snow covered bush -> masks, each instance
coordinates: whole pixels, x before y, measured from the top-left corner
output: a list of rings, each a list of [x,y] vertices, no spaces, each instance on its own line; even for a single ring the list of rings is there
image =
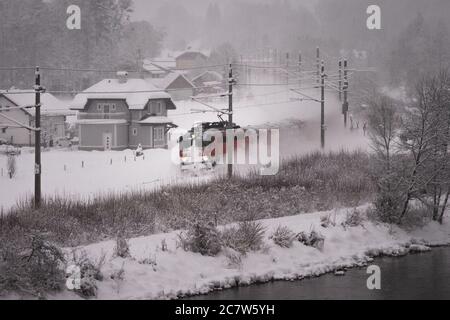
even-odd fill
[[[45,240],[43,236],[39,235],[34,235],[23,241],[17,239],[9,238],[7,242],[1,239],[3,243],[0,247],[0,293],[9,292],[16,292],[21,294],[37,296],[43,298],[47,292],[56,291],[60,291],[63,287],[65,276],[63,269],[65,261],[63,253],[59,248]]]
[[[400,217],[401,205],[402,200],[400,195],[397,195],[395,191],[392,190],[388,191],[384,191],[380,189],[373,203],[374,205],[374,210],[371,215],[374,218],[383,222],[390,223],[397,223]]]
[[[195,253],[199,253],[206,256],[216,256],[221,250],[220,235],[213,223],[196,223],[185,233],[181,233],[179,236],[179,242],[182,248],[186,251],[190,251]]]
[[[319,250],[323,250],[324,244],[325,239],[324,236],[314,230],[309,233],[303,232],[301,232],[296,235],[296,240],[307,246],[313,247]]]
[[[250,251],[256,251],[261,249],[264,243],[265,229],[261,223],[253,221],[247,221],[239,223],[238,227],[231,227],[223,230],[221,238],[223,246],[233,249],[242,254],[244,254]]]
[[[168,246],[166,240],[167,239],[163,239],[161,242],[161,251],[164,252],[168,252]]]
[[[96,262],[92,261],[84,252],[79,255],[77,255],[74,251],[73,256],[73,265],[79,268],[80,272],[80,284],[79,288],[75,288],[74,292],[84,298],[89,298],[96,297],[98,288],[97,287],[97,281],[103,281],[104,278],[100,268],[103,266],[105,259],[105,254]]]
[[[128,243],[126,239],[121,235],[119,235],[116,240],[116,246],[114,250],[115,257],[116,256],[122,258],[130,258],[131,256]]]
[[[149,257],[139,260],[139,264],[148,265],[152,267],[153,271],[157,272],[157,265],[158,267],[156,256],[156,254],[152,255],[150,253]]]
[[[240,269],[242,266],[242,254],[233,249],[229,248],[226,247],[224,250],[225,257],[227,258],[227,264],[228,268]]]
[[[123,261],[121,266],[120,267],[120,268],[114,270],[110,275],[110,279],[114,281],[115,285],[113,286],[117,294],[118,292],[119,294],[122,285],[125,279],[125,261]]]
[[[110,276],[111,279],[117,282],[120,282],[124,280],[125,278],[125,266],[126,265],[122,264],[121,268],[120,268],[112,273]]]
[[[15,177],[17,169],[16,158],[16,156],[12,155],[8,155],[7,160],[7,169],[9,177],[12,179]]]
[[[346,213],[345,219],[342,223],[341,225],[345,228],[348,227],[355,227],[363,225],[364,217],[363,215],[359,210],[355,209]]]
[[[321,221],[321,225],[323,228],[334,227],[336,224],[336,213],[332,214],[333,213],[331,213],[321,216],[320,221]]]
[[[270,237],[271,240],[277,245],[283,248],[288,248],[292,247],[292,245],[295,239],[295,233],[285,226],[278,226],[277,228]]]

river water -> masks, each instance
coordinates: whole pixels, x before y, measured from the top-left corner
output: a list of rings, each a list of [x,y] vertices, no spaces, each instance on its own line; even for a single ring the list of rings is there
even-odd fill
[[[290,282],[280,281],[270,283],[230,289],[216,292],[204,296],[192,297],[196,300],[269,300],[338,299],[362,299],[366,300],[387,299],[450,299],[450,248],[436,248],[429,252],[397,258],[386,257],[377,259],[372,263],[380,267],[381,271],[381,290],[368,290],[366,284],[369,276],[366,268],[360,268],[348,270],[345,276],[337,276],[330,274],[319,277]]]

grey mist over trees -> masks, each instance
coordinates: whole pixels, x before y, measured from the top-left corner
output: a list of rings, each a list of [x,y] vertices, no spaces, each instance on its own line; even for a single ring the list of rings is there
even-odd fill
[[[403,84],[418,71],[422,73],[448,67],[450,42],[448,35],[450,24],[445,14],[450,10],[450,2],[445,0],[381,0],[377,1],[382,13],[382,30],[370,30],[366,28],[367,6],[374,3],[368,0],[231,0],[227,1],[209,0],[97,0],[0,0],[0,67],[42,66],[116,70],[122,68],[129,70],[138,68],[144,58],[157,57],[162,49],[183,50],[190,48],[213,51],[222,56],[221,48],[244,55],[267,54],[270,49],[277,49],[281,53],[290,52],[294,57],[300,49],[306,61],[313,61],[315,47],[320,46],[328,59],[345,54],[352,64],[357,64],[352,54],[353,50],[365,51],[368,57],[363,67],[372,66],[383,72],[383,79],[394,85]],[[47,88],[76,90],[81,89],[106,76],[92,73],[79,74],[58,72],[47,72],[45,76]],[[12,86],[29,87],[33,77],[33,71],[18,70],[0,74],[0,87],[5,88]],[[74,31],[66,29],[67,7],[71,4],[79,5],[82,10],[82,29]]]
[[[385,78],[395,84],[402,80],[415,70],[429,71],[438,65],[445,67],[450,58],[446,53],[450,42],[447,36],[450,24],[446,16],[450,9],[450,2],[445,0],[432,0],[428,1],[414,0],[378,0],[376,4],[380,6],[382,15],[382,30],[368,30],[366,26],[367,15],[366,8],[375,2],[368,0],[310,0],[306,1],[280,0],[231,0],[227,1],[209,0],[192,0],[188,1],[176,0],[134,0],[137,9],[131,19],[144,19],[149,21],[158,29],[164,30],[165,34],[164,44],[173,50],[183,50],[191,44],[207,49],[213,49],[224,43],[230,42],[237,52],[244,54],[255,54],[269,48],[277,49],[283,52],[290,52],[294,55],[301,49],[306,58],[312,59],[316,45],[321,47],[329,56],[339,56],[341,51],[364,50],[368,55],[367,64],[384,72]],[[354,58],[348,53],[348,59]]]
[[[149,22],[131,22],[130,18],[133,8],[133,0],[56,0],[52,1],[34,0],[0,0],[0,67],[28,67],[38,65],[43,67],[87,69],[100,69],[115,70],[121,66],[132,66],[135,70],[139,56],[150,56],[156,54],[160,48],[162,36]],[[71,72],[49,71],[45,74],[46,80],[46,86],[54,90],[76,90],[83,89],[105,75],[94,73],[77,73]],[[33,71],[16,70],[1,74],[0,81],[0,87],[7,88],[14,86],[24,88],[31,87],[33,80]],[[81,30],[70,30],[66,28],[67,12],[68,6],[73,4],[82,7],[81,18]]]

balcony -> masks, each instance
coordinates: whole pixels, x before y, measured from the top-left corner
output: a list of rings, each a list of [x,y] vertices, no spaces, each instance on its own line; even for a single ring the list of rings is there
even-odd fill
[[[78,115],[78,120],[124,120],[128,120],[128,114],[123,112],[124,113],[95,113],[79,112]]]
[[[78,117],[76,122],[79,124],[121,124],[128,123],[129,117],[128,113],[93,113],[79,112]]]

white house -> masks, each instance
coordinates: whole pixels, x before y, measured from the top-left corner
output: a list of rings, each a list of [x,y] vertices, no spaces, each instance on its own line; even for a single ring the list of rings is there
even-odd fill
[[[104,79],[76,96],[71,106],[72,110],[78,111],[78,118],[76,122],[79,129],[79,149],[84,150],[120,150],[128,148],[135,148],[140,144],[145,148],[168,148],[167,133],[174,126],[172,122],[167,116],[167,110],[172,110],[176,108],[169,94],[151,83],[150,79],[128,79],[127,74],[123,72],[118,73],[118,79]]]

